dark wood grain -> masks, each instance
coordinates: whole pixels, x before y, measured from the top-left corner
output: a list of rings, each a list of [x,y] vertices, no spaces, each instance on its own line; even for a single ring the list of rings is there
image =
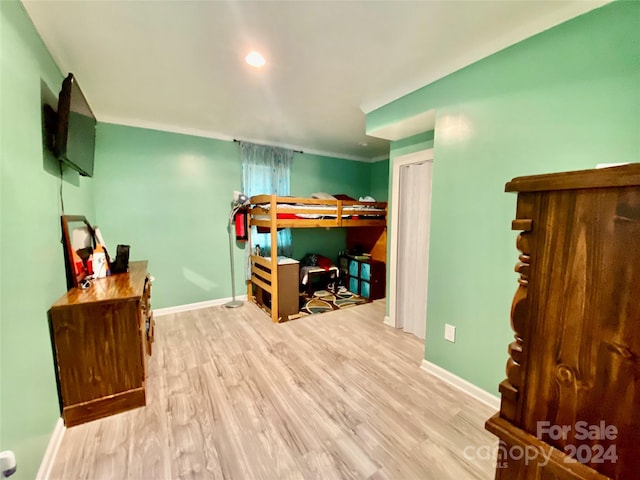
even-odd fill
[[[88,289],[75,288],[69,291],[53,304],[54,308],[74,305],[78,304],[120,300],[131,298],[137,298],[141,296],[144,288],[147,271],[147,261],[134,261],[129,264],[129,272],[92,280],[91,285]]]
[[[509,480],[513,479],[526,480],[605,480],[609,478],[586,466],[577,462],[566,461],[563,453],[532,435],[516,427],[510,422],[502,418],[498,413],[488,420],[485,426],[487,430],[499,437],[504,443],[498,450],[498,462],[499,466],[496,470],[496,480]],[[518,459],[507,454],[510,447],[518,447],[522,449],[528,449],[530,461],[526,462],[525,458]],[[550,457],[549,463],[545,460]],[[510,446],[506,449],[504,445]]]
[[[529,229],[518,236],[518,249],[522,252],[516,267],[519,277],[511,315],[515,341],[508,348],[507,379],[499,385],[502,399],[500,419],[564,453],[581,448],[589,454],[583,461],[591,469],[616,480],[636,478],[640,468],[640,296],[640,165],[629,165],[608,171],[570,172],[566,181],[557,174],[517,180],[508,184],[528,191],[519,193],[515,228]],[[550,466],[535,473],[521,465],[511,471],[498,469],[497,478],[591,478]],[[577,426],[580,422],[583,427],[612,426],[617,430],[616,438],[583,438]],[[541,424],[569,427],[565,436],[555,437],[540,429]],[[617,461],[592,462],[596,450],[616,452]],[[626,182],[632,186],[617,186]]]
[[[61,380],[61,392],[66,405],[80,403],[140,387],[144,372],[140,356],[130,353],[140,351],[142,347],[138,321],[138,303],[131,300],[124,302],[105,302],[86,305],[82,308],[68,308],[53,312],[53,323],[57,354],[58,370]]]
[[[130,263],[130,272],[95,280],[87,290],[73,288],[54,304],[49,311],[50,325],[56,363],[56,372],[64,422],[67,426],[74,425],[145,404],[146,352],[151,353],[150,342],[146,329],[147,318],[152,327],[152,314],[150,304],[150,283],[147,279],[147,261]]]
[[[547,420],[552,424],[573,426],[581,420],[596,426],[602,421],[617,428],[620,433],[615,442],[604,440],[589,442],[575,438],[575,427],[564,440],[544,439],[562,450],[568,445],[601,444],[605,449],[614,444],[620,461],[593,465],[601,472],[614,478],[632,478],[630,473],[640,471],[640,457],[637,453],[640,442],[640,336],[637,329],[640,324],[640,247],[640,189],[628,187],[592,190],[551,192],[541,197],[534,264],[537,274],[536,283],[531,285],[531,305],[528,349],[532,360],[528,366],[527,387],[524,393],[522,424],[526,431],[535,434],[538,422]]]
[[[64,422],[66,427],[70,427],[126,411],[146,405],[146,396],[144,387],[140,387],[128,391],[106,397],[101,398],[84,403],[69,406],[64,408],[63,413]]]
[[[599,169],[537,175],[515,178],[506,184],[505,192],[525,192],[559,190],[593,188],[623,187],[630,186],[640,186],[640,163],[619,166]]]
[[[349,252],[359,247],[365,253],[369,253],[372,259],[386,263],[387,255],[387,231],[386,226],[351,228],[347,229],[346,234],[346,245]]]

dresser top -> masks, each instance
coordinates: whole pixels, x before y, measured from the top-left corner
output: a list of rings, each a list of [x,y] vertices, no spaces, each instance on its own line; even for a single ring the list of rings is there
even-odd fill
[[[640,162],[614,167],[547,174],[517,177],[508,182],[505,187],[505,192],[525,192],[567,190],[590,188],[625,187],[640,186]]]
[[[70,290],[52,305],[52,309],[80,304],[128,299],[141,297],[143,293],[145,279],[147,275],[147,267],[148,261],[140,261],[130,262],[129,267],[129,272],[126,273],[116,274],[103,278],[91,280],[91,284],[89,288],[85,289],[78,287]]]

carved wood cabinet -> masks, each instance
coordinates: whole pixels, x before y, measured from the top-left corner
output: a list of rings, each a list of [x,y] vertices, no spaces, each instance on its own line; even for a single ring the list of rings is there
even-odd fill
[[[129,263],[129,272],[93,280],[89,289],[72,288],[50,308],[49,317],[59,395],[64,423],[67,427],[146,405],[145,387],[147,356],[151,354],[154,324],[153,316],[150,306],[151,285],[147,272],[147,261]]]
[[[500,438],[496,479],[640,479],[640,163],[611,168],[516,178],[506,185],[506,192],[517,192],[517,212],[511,228],[518,231],[517,245],[520,255],[515,269],[520,276],[510,312],[514,341],[509,345],[505,379],[500,385],[501,411],[486,422],[486,428]]]

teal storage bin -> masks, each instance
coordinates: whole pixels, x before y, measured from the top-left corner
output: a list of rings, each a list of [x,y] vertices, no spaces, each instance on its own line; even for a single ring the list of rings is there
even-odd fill
[[[360,278],[363,280],[370,281],[371,279],[371,267],[369,263],[362,263],[360,268],[361,270],[360,274]]]
[[[370,298],[371,293],[370,284],[370,283],[365,281],[361,281],[360,284],[360,291],[359,295],[365,298]]]
[[[355,294],[359,294],[359,282],[357,278],[351,277],[350,276],[349,283],[349,291]]]
[[[349,275],[353,277],[358,277],[359,273],[359,262],[355,260],[351,260],[349,264]]]

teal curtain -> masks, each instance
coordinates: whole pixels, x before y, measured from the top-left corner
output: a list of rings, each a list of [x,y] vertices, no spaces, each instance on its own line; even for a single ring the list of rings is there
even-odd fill
[[[240,142],[243,180],[242,184],[243,192],[250,197],[259,194],[275,194],[281,196],[290,196],[290,169],[294,151],[283,148],[259,145],[246,142]],[[251,233],[252,237],[251,251],[259,244],[263,256],[271,256],[271,245],[270,234],[258,234],[254,226]],[[284,229],[278,232],[278,248],[277,255],[290,257],[292,253],[292,238],[290,229]]]

